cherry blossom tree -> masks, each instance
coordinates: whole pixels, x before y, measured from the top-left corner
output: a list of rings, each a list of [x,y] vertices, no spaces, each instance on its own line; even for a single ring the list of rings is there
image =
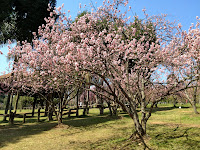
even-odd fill
[[[115,8],[120,4],[127,5],[127,2],[123,3],[123,1],[114,1],[111,3],[108,1],[104,1],[103,7],[98,8],[96,12],[92,12],[91,14],[87,14],[80,18],[70,26],[71,31],[69,34],[74,37],[75,40],[70,41],[76,46],[72,50],[72,55],[75,61],[74,66],[75,69],[80,72],[88,72],[93,75],[97,75],[107,86],[109,90],[92,82],[90,84],[97,86],[114,97],[116,102],[121,105],[122,108],[128,112],[129,116],[133,119],[137,136],[141,137],[146,134],[146,124],[151,115],[152,110],[154,105],[165,97],[187,88],[197,78],[180,76],[179,71],[190,68],[191,61],[189,61],[179,48],[174,49],[174,46],[180,46],[181,42],[182,34],[179,30],[180,25],[176,26],[168,21],[165,20],[165,15],[150,17],[146,14],[146,18],[141,23],[136,20],[131,21],[127,18],[124,18],[125,14],[120,14],[120,10]],[[167,77],[171,73],[179,75],[179,80],[168,79],[168,84],[163,78],[164,73]],[[123,96],[122,100],[118,98],[114,91],[116,87]],[[150,101],[146,94],[152,91],[154,97]],[[136,108],[139,107],[142,117],[140,118]],[[150,109],[146,109],[147,104],[151,104]],[[182,83],[187,80],[187,85]],[[114,101],[114,99],[107,97],[112,101]],[[138,23],[139,27],[135,28]],[[137,16],[132,17],[137,19]],[[113,87],[110,86],[112,82]]]
[[[191,70],[194,65],[190,65],[195,61],[191,58],[192,52],[190,48],[186,49],[183,40],[186,34],[180,31],[180,25],[176,26],[165,19],[165,15],[149,17],[145,12],[145,19],[141,20],[136,16],[130,18],[126,18],[126,12],[122,14],[118,8],[127,6],[128,1],[118,0],[113,0],[112,3],[108,0],[103,2],[102,6],[84,15],[72,22],[70,18],[60,16],[56,22],[53,14],[61,14],[61,7],[51,13],[50,17],[45,19],[47,24],[39,28],[38,32],[41,37],[35,37],[33,41],[33,46],[29,43],[23,41],[23,45],[15,47],[12,52],[20,59],[14,68],[16,82],[23,87],[29,85],[35,90],[43,89],[55,91],[59,94],[60,106],[63,106],[65,100],[73,86],[83,83],[86,85],[93,85],[102,90],[97,93],[103,96],[109,100],[118,103],[129,115],[133,119],[135,131],[134,135],[140,138],[145,145],[143,138],[146,134],[146,128],[147,122],[151,115],[154,105],[167,96],[192,86],[199,76],[191,76],[181,75],[181,72],[185,72],[189,69]],[[96,84],[92,79],[89,83],[85,77],[85,73],[95,77],[96,75],[104,84]],[[179,79],[170,78],[166,81],[164,76],[168,76],[170,74],[175,74]],[[194,39],[199,38],[199,34],[195,34],[190,41],[194,40],[197,45],[200,43]],[[59,112],[60,116],[58,120],[62,120],[62,107],[60,107]],[[150,105],[148,110],[145,106]]]
[[[190,78],[196,79],[192,84],[192,88],[185,90],[180,94],[185,97],[189,101],[193,108],[195,114],[198,114],[197,107],[196,109],[197,98],[199,91],[199,80],[200,52],[200,32],[199,25],[200,25],[199,21],[200,19],[197,17],[196,16],[197,21],[196,25],[192,24],[189,29],[188,32],[182,30],[181,28],[181,24],[179,24],[179,31],[181,35],[178,44],[172,44],[175,50],[176,49],[181,53],[179,61],[181,61],[181,59],[185,59],[190,63],[186,63],[189,64],[188,66],[184,65],[183,68],[180,68],[177,75],[176,76],[180,78],[187,78],[185,77],[192,79]],[[188,80],[185,80],[183,84],[186,85],[188,82]]]
[[[64,24],[63,20],[71,21],[71,18],[67,19],[66,17],[62,18],[60,17],[57,22],[53,14],[61,15],[60,11],[61,7],[59,7],[57,13],[55,9],[54,12],[50,12],[51,17],[45,18],[46,24],[39,27],[38,31],[39,37],[34,33],[35,37],[31,44],[25,41],[20,45],[18,44],[15,48],[10,49],[10,53],[18,58],[18,62],[14,64],[14,68],[15,82],[20,85],[23,90],[31,90],[32,93],[57,93],[59,100],[59,109],[57,118],[59,124],[62,123],[62,110],[66,103],[69,96],[74,89],[75,83],[74,84],[72,79],[78,78],[79,74],[75,69],[71,70],[70,63],[67,64],[68,60],[73,62],[70,52],[70,47],[72,47],[71,43],[68,42],[69,38],[67,29],[69,29],[68,24]],[[44,90],[46,92],[40,92]],[[70,75],[73,74],[73,76]]]

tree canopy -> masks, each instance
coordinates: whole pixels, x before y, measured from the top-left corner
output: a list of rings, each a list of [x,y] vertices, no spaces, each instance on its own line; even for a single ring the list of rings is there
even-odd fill
[[[1,8],[0,13],[0,44],[2,44],[6,43],[8,39],[10,40],[23,41],[27,40],[29,42],[33,41],[32,40],[33,36],[32,32],[36,32],[37,34],[38,28],[38,27],[45,23],[44,18],[50,17],[49,16],[48,5],[49,3],[52,8],[54,8],[56,4],[56,0],[33,0],[35,1],[27,0],[2,0],[0,3]]]

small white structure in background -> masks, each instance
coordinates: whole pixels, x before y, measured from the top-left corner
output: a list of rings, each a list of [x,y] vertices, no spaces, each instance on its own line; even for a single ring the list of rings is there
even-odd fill
[[[181,109],[181,106],[179,106],[179,109]]]

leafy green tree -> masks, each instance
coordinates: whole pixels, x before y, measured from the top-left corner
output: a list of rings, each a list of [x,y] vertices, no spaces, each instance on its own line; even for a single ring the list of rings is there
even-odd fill
[[[21,41],[27,40],[27,41],[31,42],[33,38],[33,36],[32,32],[36,32],[37,34],[38,28],[38,27],[45,23],[44,17],[49,17],[48,5],[49,3],[52,8],[54,8],[56,4],[56,0],[33,0],[35,1],[27,0],[1,0],[0,4],[1,8],[0,13],[0,44],[6,43],[8,39],[12,40]]]
[[[0,103],[3,103],[3,101],[5,97],[5,95],[0,95]]]

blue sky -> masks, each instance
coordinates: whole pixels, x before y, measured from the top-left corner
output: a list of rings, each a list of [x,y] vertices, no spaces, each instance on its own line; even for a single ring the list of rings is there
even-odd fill
[[[196,16],[200,16],[200,10],[199,8],[200,4],[200,0],[129,0],[129,4],[128,5],[132,7],[132,11],[138,15],[140,17],[144,16],[143,15],[142,8],[146,8],[148,14],[151,15],[157,15],[162,13],[164,14],[168,14],[168,19],[172,21],[177,19],[183,26],[183,30],[187,30],[191,24],[192,23],[196,23]],[[86,8],[81,8],[81,11],[86,10],[90,11],[90,7],[87,7],[91,1],[91,0],[57,0],[57,7],[62,5],[64,2],[64,8],[67,15],[71,15],[73,19],[74,18],[76,17],[78,12],[80,11],[79,7],[79,3],[83,4],[81,5],[87,4]],[[8,66],[8,62],[6,57],[7,51],[8,53],[7,46],[8,45],[4,45],[4,47],[0,46],[0,50],[4,53],[4,55],[0,55],[0,75],[1,75],[3,71],[7,71]],[[95,6],[97,6],[101,5],[102,0],[92,0],[92,1]],[[70,14],[67,13],[68,10],[70,10]],[[98,1],[98,3],[97,4],[94,2]]]

